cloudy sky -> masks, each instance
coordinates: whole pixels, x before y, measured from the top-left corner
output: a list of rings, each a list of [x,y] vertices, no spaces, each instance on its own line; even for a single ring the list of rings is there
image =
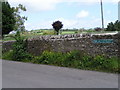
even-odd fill
[[[101,14],[100,7],[100,0],[8,0],[11,6],[16,6],[19,4],[23,4],[27,9],[27,11],[25,12],[21,12],[21,15],[29,17],[25,24],[25,26],[27,30],[38,29],[48,29],[53,27],[51,25],[54,21],[59,20],[63,22],[65,30],[67,28],[73,29],[71,28],[86,28],[86,29],[90,28],[101,27],[101,17],[100,12]],[[117,20],[118,18],[118,0],[103,0],[104,16],[105,28],[109,22],[113,22]]]

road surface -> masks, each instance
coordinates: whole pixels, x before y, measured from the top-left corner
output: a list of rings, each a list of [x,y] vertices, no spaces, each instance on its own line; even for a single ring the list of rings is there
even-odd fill
[[[92,71],[87,71],[75,69],[60,67],[44,65],[32,64],[28,63],[24,63],[11,61],[3,60],[2,63],[2,70],[3,75],[2,86],[4,88],[118,88],[118,75],[116,74],[104,73]]]

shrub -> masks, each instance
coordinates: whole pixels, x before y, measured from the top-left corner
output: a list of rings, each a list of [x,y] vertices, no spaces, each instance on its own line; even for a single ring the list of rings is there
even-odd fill
[[[99,27],[97,27],[93,29],[96,31],[101,31],[103,29]]]
[[[77,67],[79,65],[81,58],[82,60],[83,54],[84,53],[80,53],[80,52],[75,50],[75,51],[68,52],[65,56],[64,62],[64,66],[69,67]]]
[[[59,53],[58,51],[58,53],[46,51],[44,51],[40,57],[37,57],[35,61],[36,63],[49,64],[54,65],[52,64],[61,66],[62,64],[61,60],[62,62],[62,55],[63,57],[62,53]]]
[[[79,32],[77,31],[73,32],[76,34]]]
[[[102,56],[98,55],[94,57],[92,61],[92,68],[99,69],[101,69],[106,62],[105,63],[105,59],[104,56]]]
[[[16,61],[21,61],[31,58],[29,54],[28,54],[26,49],[27,45],[26,47],[27,44],[23,37],[20,36],[20,32],[18,31],[15,36],[15,40],[17,41],[13,44],[13,55],[12,59]]]
[[[106,63],[107,62],[105,66],[106,66],[107,70],[117,72],[120,72],[119,69],[120,71],[120,68],[118,64],[119,63],[119,59],[116,57],[111,57],[113,58],[106,59]]]
[[[79,68],[82,69],[90,69],[92,65],[92,60],[94,59],[90,56],[86,55],[84,55],[81,60],[81,62]]]
[[[97,70],[101,70],[111,72],[118,72],[119,70],[118,63],[118,59],[119,58],[115,57],[108,58],[102,55],[101,56],[99,55],[95,57],[94,58],[92,62],[92,68],[95,68]]]

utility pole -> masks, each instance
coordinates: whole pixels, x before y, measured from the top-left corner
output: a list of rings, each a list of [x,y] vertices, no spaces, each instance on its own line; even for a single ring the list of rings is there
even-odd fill
[[[104,31],[104,20],[103,13],[103,9],[102,0],[100,1],[101,7],[101,14],[102,24],[102,28]]]

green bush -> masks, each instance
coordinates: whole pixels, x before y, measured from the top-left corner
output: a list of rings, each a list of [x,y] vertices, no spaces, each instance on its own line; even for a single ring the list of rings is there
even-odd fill
[[[83,69],[90,69],[92,65],[92,60],[94,59],[90,56],[84,54],[84,55],[81,60],[80,65],[78,68]]]
[[[104,56],[102,56],[98,55],[94,57],[92,61],[92,68],[100,69],[104,67],[105,69],[105,64],[107,63]]]
[[[49,64],[54,65],[52,64],[57,65],[61,66],[62,65],[61,61],[62,63],[62,58],[63,54],[62,53],[58,53],[46,51],[44,51],[41,56],[37,56],[34,61],[36,63]]]
[[[84,53],[79,53],[81,52],[74,50],[76,51],[73,51],[66,53],[64,60],[64,66],[69,67],[77,67],[79,65],[81,58],[82,60],[83,54]]]
[[[23,36],[22,38],[19,31],[17,31],[16,35],[14,37],[15,41],[16,40],[14,44],[13,45],[13,49],[11,55],[12,57],[11,58],[12,60],[17,61],[26,61],[27,59],[31,59],[31,55],[28,54],[26,49],[27,45],[26,40],[24,40]],[[9,51],[9,53],[10,53],[10,52]],[[12,55],[12,54],[13,54],[14,55]]]
[[[4,54],[3,55],[3,59],[14,60],[26,62],[30,62],[39,64],[43,64],[54,65],[58,66],[69,67],[81,69],[86,70],[92,70],[101,71],[110,72],[119,73],[120,71],[120,67],[118,65],[118,61],[120,62],[117,57],[113,57],[109,58],[102,55],[98,55],[94,57],[87,55],[85,53],[78,51],[73,51],[65,53],[57,52],[48,51],[44,51],[40,56],[33,56],[29,54],[26,53],[28,52],[23,52],[21,49],[22,45],[21,47],[18,45],[19,47],[18,46],[15,50],[17,50],[17,48],[19,48],[18,51],[16,55],[15,52],[16,51],[12,50]],[[13,58],[15,57],[16,59]]]
[[[91,63],[92,57],[91,57],[87,55],[83,52],[78,51],[74,50],[76,51],[72,51],[68,53],[65,55],[66,57],[64,60],[64,66],[69,67],[77,68],[82,69],[89,69],[91,67]]]
[[[36,63],[47,64],[60,66],[69,67],[82,69],[91,70],[103,71],[112,72],[119,72],[118,62],[118,58],[116,57],[108,58],[102,55],[98,55],[94,57],[87,55],[85,53],[78,51],[73,51],[66,53],[54,52],[44,51],[40,57],[39,55],[39,57],[36,61],[38,62]]]
[[[119,58],[115,57],[108,58],[102,55],[101,56],[99,55],[95,57],[94,58],[92,62],[92,68],[95,68],[97,70],[109,71],[114,72],[118,72],[119,68],[118,70],[118,59]]]
[[[106,59],[107,64],[106,62],[106,68],[111,71],[119,72],[120,72],[119,69],[120,71],[120,68],[118,64],[119,63],[119,59],[116,57],[111,57],[113,58]]]
[[[77,31],[73,32],[76,34],[79,32]]]

